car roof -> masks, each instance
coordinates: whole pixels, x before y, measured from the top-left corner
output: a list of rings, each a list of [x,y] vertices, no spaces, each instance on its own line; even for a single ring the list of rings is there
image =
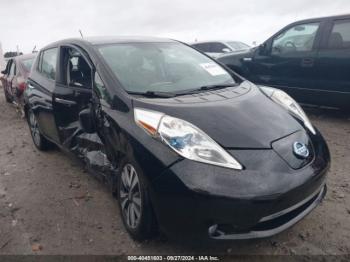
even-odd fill
[[[344,14],[340,15],[332,16],[318,17],[305,19],[296,21],[290,24],[305,22],[310,22],[322,20],[333,19],[343,19],[350,18],[350,14]]]
[[[175,40],[164,38],[159,37],[137,36],[101,36],[97,37],[75,38],[64,39],[50,44],[42,49],[46,49],[61,44],[72,44],[93,45],[113,44],[116,43],[126,43],[147,42],[176,42]]]

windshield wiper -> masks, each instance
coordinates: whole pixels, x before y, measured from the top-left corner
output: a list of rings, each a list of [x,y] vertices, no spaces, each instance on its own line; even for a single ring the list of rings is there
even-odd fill
[[[154,98],[171,98],[176,96],[176,94],[170,92],[154,91],[148,91],[144,92],[128,92],[128,94],[136,95],[140,95],[145,97]]]
[[[223,88],[236,86],[238,84],[234,83],[230,83],[232,84],[225,84],[209,85],[201,86],[201,87],[197,89],[201,91],[204,90],[204,91],[207,90],[221,89]]]
[[[179,93],[176,94],[179,95],[184,95],[191,94],[195,94],[202,91],[206,91],[210,90],[221,89],[229,87],[233,87],[239,85],[236,83],[232,83],[228,84],[224,84],[208,85],[202,86],[198,88],[189,90]]]
[[[177,93],[170,92],[156,91],[136,92],[130,91],[127,93],[134,95],[140,95],[145,97],[154,98],[170,98],[183,95],[192,94],[194,94],[203,91],[218,89],[222,89],[223,88],[237,86],[237,83],[229,83],[231,84],[226,84],[208,85],[202,86],[198,88],[189,90],[183,92]]]

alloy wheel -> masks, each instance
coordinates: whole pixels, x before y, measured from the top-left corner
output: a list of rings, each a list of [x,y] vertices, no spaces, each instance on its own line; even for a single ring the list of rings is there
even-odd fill
[[[29,123],[32,136],[35,144],[38,146],[40,145],[40,139],[41,141],[40,134],[37,121],[35,116],[33,112],[30,112],[29,119]]]
[[[137,173],[134,167],[130,164],[126,164],[123,169],[121,175],[120,196],[120,201],[123,215],[128,226],[133,229],[137,227],[140,222],[142,209],[142,204],[140,184],[139,178]]]

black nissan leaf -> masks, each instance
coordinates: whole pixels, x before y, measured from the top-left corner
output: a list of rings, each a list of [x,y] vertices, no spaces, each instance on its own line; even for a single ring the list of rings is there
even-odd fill
[[[106,183],[117,198],[125,228],[133,238],[140,240],[151,237],[158,230],[170,236],[182,237],[192,235],[205,239],[242,239],[267,237],[282,231],[299,221],[321,202],[326,192],[326,174],[330,161],[329,151],[323,137],[311,123],[299,105],[283,91],[265,86],[257,86],[239,76],[229,69],[189,46],[177,41],[158,38],[117,38],[68,39],[51,44],[40,51],[33,66],[25,96],[25,110],[34,145],[42,151],[54,145],[77,156],[94,175]]]

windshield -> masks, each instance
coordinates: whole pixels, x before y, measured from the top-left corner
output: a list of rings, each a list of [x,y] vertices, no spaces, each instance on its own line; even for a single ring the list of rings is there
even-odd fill
[[[30,71],[34,60],[34,58],[28,58],[30,59],[21,60],[21,62],[22,62],[24,66],[27,71]]]
[[[116,76],[128,92],[132,92],[143,93],[151,91],[156,92],[167,92],[176,93],[191,90],[205,86],[223,85],[236,84],[231,75],[223,68],[212,60],[192,48],[180,43],[174,42],[146,43],[121,43],[109,45],[97,46],[99,51]]]
[[[229,45],[236,51],[250,49],[250,46],[241,42],[228,42]]]

